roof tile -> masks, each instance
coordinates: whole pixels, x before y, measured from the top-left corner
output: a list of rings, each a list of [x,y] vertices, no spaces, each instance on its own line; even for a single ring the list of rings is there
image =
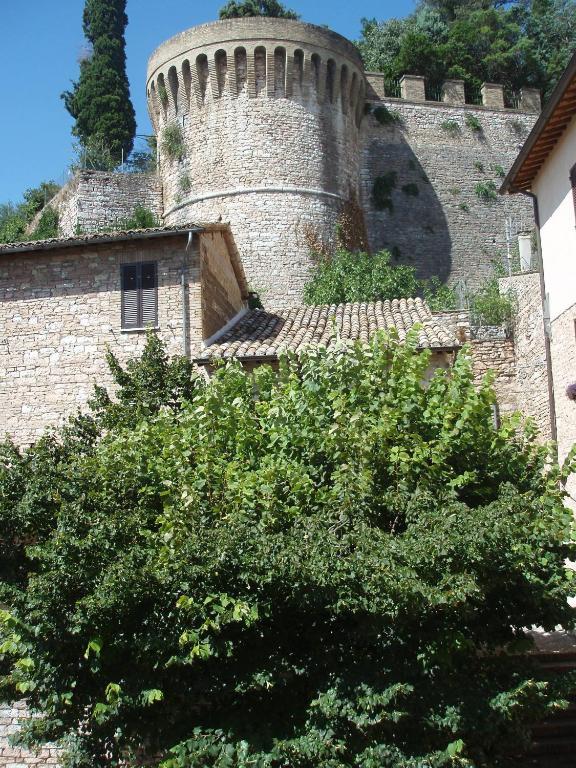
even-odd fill
[[[419,343],[421,348],[442,349],[453,349],[459,346],[454,326],[445,319],[435,317],[421,298],[410,298],[364,303],[349,303],[337,305],[300,306],[274,311],[254,309],[246,314],[196,358],[199,363],[206,363],[213,359],[236,357],[240,359],[261,358],[275,359],[283,351],[298,352],[309,346],[330,347],[336,340],[351,342],[358,340],[366,343],[375,332],[396,328],[400,339],[405,339],[407,332],[416,324],[420,324]]]

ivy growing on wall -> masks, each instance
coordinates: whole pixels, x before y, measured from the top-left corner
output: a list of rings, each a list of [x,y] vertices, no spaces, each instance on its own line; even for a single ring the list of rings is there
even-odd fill
[[[399,113],[395,111],[390,110],[384,106],[379,106],[374,109],[372,113],[377,121],[382,125],[391,125],[399,123],[401,121],[401,117]]]
[[[387,210],[393,213],[392,191],[396,188],[397,174],[395,171],[390,171],[385,174],[377,177],[374,182],[372,194],[372,199],[374,207],[378,210]]]

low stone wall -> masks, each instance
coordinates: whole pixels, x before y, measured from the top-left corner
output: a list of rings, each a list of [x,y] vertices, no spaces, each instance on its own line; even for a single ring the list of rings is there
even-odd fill
[[[92,232],[109,227],[114,227],[132,216],[136,207],[140,206],[150,210],[155,216],[159,223],[162,221],[163,209],[162,188],[158,175],[140,173],[128,174],[91,171],[79,171],[71,182],[66,185],[50,203],[59,213],[59,228],[61,237],[72,237],[78,234]]]

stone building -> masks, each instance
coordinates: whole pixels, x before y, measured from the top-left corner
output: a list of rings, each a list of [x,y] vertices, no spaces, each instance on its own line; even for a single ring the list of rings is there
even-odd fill
[[[356,47],[345,38],[324,28],[286,19],[244,18],[214,22],[189,29],[162,44],[150,58],[147,80],[148,105],[159,148],[157,174],[131,175],[81,172],[51,204],[59,209],[61,233],[65,237],[98,229],[129,217],[137,204],[147,207],[165,224],[185,224],[191,221],[228,221],[251,287],[268,307],[288,307],[299,302],[312,264],[310,243],[331,240],[339,217],[344,212],[364,220],[371,249],[389,248],[397,261],[415,266],[420,277],[439,276],[443,281],[478,284],[508,249],[507,226],[530,228],[533,224],[531,204],[520,198],[496,198],[494,191],[538,115],[539,96],[529,88],[512,105],[502,86],[485,83],[481,103],[467,103],[462,81],[448,81],[439,93],[431,93],[424,77],[405,76],[394,95],[387,93],[382,74],[365,73]],[[374,193],[384,184],[389,190],[384,198]]]
[[[365,73],[355,45],[326,29],[289,20],[259,18],[222,21],[190,29],[161,45],[149,61],[147,87],[149,109],[160,147],[156,174],[80,172],[49,204],[59,210],[60,238],[0,246],[0,431],[24,446],[86,404],[94,384],[110,384],[104,354],[110,348],[122,362],[137,355],[151,326],[172,354],[184,354],[208,370],[215,358],[238,357],[246,367],[276,362],[282,350],[298,350],[303,345],[368,339],[375,331],[396,328],[401,337],[418,322],[422,348],[430,348],[434,367],[449,367],[465,341],[470,341],[476,376],[493,370],[500,412],[519,410],[534,419],[544,439],[552,435],[548,354],[538,272],[529,271],[502,280],[502,291],[513,289],[518,305],[512,335],[502,329],[474,330],[465,313],[432,313],[420,299],[313,308],[301,306],[302,291],[312,265],[311,243],[331,240],[340,215],[353,216],[372,249],[388,247],[398,261],[416,266],[420,277],[438,276],[444,281],[478,283],[509,247],[513,228],[532,228],[532,202],[519,196],[495,198],[496,180],[510,167],[521,141],[535,123],[540,104],[536,93],[527,88],[512,109],[500,85],[484,84],[482,104],[466,103],[463,82],[447,81],[440,94],[429,94],[424,77],[406,76],[398,93],[387,94],[381,74]],[[53,748],[36,757],[7,744],[24,711],[21,704],[0,710],[0,768],[20,768],[57,762]],[[138,205],[154,213],[160,226],[146,230],[109,231],[131,216]],[[557,315],[558,340],[575,333],[572,304]],[[265,309],[248,309],[251,290],[259,294]],[[556,358],[569,371],[573,348]],[[534,130],[547,123],[547,110]]]

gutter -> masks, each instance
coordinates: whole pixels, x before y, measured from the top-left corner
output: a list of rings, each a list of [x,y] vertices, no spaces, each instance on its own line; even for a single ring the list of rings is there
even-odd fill
[[[71,247],[86,246],[128,241],[150,239],[188,234],[190,232],[199,232],[204,231],[203,227],[177,229],[148,232],[144,231],[123,234],[111,233],[107,235],[85,238],[80,238],[22,243],[5,249],[0,248],[0,257],[7,256],[16,253],[45,251]]]

